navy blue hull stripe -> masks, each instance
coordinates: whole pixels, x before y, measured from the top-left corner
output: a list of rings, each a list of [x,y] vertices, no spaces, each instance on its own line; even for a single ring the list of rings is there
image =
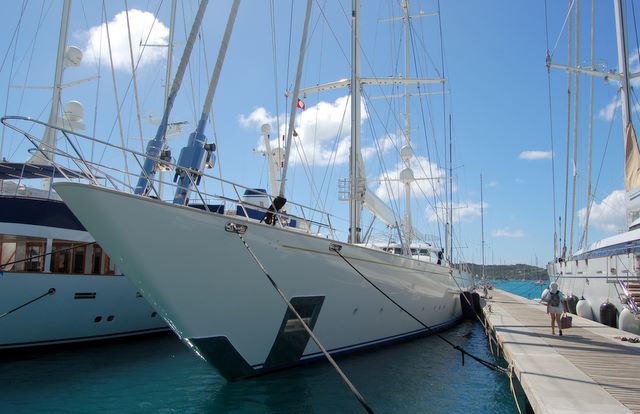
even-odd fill
[[[43,226],[61,228],[73,230],[86,231],[82,225],[63,202],[49,199],[41,199],[22,197],[0,196],[0,222],[7,223],[14,223]]]

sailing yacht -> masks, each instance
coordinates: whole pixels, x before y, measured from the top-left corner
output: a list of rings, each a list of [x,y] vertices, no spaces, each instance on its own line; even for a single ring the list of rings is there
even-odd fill
[[[169,329],[158,313],[148,304],[132,283],[123,276],[116,264],[87,231],[56,193],[49,186],[50,180],[61,178],[83,179],[87,176],[72,170],[53,165],[57,129],[44,128],[42,144],[27,162],[0,162],[0,350],[14,350],[32,347],[90,341],[161,332]],[[66,47],[66,42],[71,1],[65,0],[63,7],[52,100],[48,124],[77,130],[82,128],[82,105],[75,100],[65,105],[62,118],[58,115],[63,69],[81,64],[82,52],[74,46]]]
[[[187,345],[229,379],[238,379],[323,358],[319,345],[309,340],[311,331],[332,355],[343,354],[428,334],[455,324],[462,317],[461,295],[471,284],[467,274],[454,267],[449,255],[442,255],[442,250],[410,241],[412,232],[407,221],[394,230],[405,232],[400,244],[375,245],[362,240],[360,219],[366,192],[360,164],[360,87],[351,87],[352,122],[349,189],[350,229],[348,240],[338,239],[329,214],[285,199],[282,190],[276,195],[205,174],[203,167],[215,161],[215,148],[206,143],[204,131],[219,72],[215,69],[197,130],[191,134],[176,166],[161,157],[162,140],[151,142],[145,155],[128,149],[129,153],[145,163],[135,194],[95,181],[90,184],[58,181],[53,187],[113,260]],[[152,196],[156,181],[154,175],[160,165],[175,170],[174,202],[166,202]],[[352,77],[344,83],[359,85],[359,0],[354,0],[352,14]],[[233,4],[216,66],[223,60],[239,2]],[[220,194],[206,192],[197,185],[205,179],[228,189]],[[407,166],[401,177],[410,185],[413,172],[409,169],[410,149],[405,145],[401,155]],[[311,2],[308,2],[300,56],[304,56]],[[179,69],[166,105],[169,112],[180,82]],[[300,59],[293,97],[299,96]],[[367,78],[367,82],[391,83],[389,79]],[[403,2],[405,23],[409,20],[408,2]],[[286,168],[280,179],[284,187]],[[4,118],[5,124],[18,120]],[[195,20],[201,17],[202,3]],[[161,123],[166,126],[167,111]],[[288,134],[293,132],[291,119]]]
[[[631,73],[629,67],[629,56],[627,52],[626,25],[622,0],[614,0],[619,69],[618,74],[612,71],[602,72],[590,69],[576,68],[553,64],[548,59],[548,66],[566,70],[570,73],[584,73],[618,81],[620,85],[620,93],[622,112],[622,127],[625,151],[625,176],[627,231],[595,242],[588,247],[570,254],[566,254],[566,246],[547,267],[551,278],[556,280],[561,290],[569,296],[568,303],[569,309],[581,316],[640,335],[640,156],[632,115],[630,79],[636,75]]]

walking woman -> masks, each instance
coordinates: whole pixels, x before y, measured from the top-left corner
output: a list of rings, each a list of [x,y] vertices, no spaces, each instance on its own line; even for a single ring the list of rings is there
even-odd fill
[[[562,336],[563,335],[562,330],[560,324],[560,318],[563,312],[562,303],[564,296],[562,292],[558,290],[558,285],[554,281],[550,286],[547,294],[544,299],[547,303],[547,314],[549,314],[551,318],[551,323],[552,335],[555,335],[555,326],[557,322],[559,331],[559,335]]]

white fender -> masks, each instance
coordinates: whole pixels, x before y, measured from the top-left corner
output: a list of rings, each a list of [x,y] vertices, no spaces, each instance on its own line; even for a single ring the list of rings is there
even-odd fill
[[[618,322],[619,329],[635,334],[640,335],[640,321],[629,309],[625,307],[620,313]]]
[[[593,320],[593,313],[591,305],[587,299],[581,298],[578,302],[576,306],[576,312],[578,316],[591,320]]]

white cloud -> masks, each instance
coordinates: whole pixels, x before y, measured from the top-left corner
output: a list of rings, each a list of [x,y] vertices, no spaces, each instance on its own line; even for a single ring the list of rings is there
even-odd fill
[[[599,117],[607,121],[611,121],[617,111],[622,105],[621,100],[618,96],[614,96],[610,102],[603,108],[599,112]],[[640,103],[632,104],[632,112],[640,112]]]
[[[525,237],[525,233],[521,230],[513,230],[508,227],[506,227],[502,229],[497,229],[492,231],[492,236],[496,237],[513,238],[520,238]]]
[[[291,164],[300,164],[303,159],[306,163],[318,166],[324,166],[334,163],[338,165],[347,163],[349,159],[350,143],[350,105],[349,96],[343,96],[332,102],[319,101],[316,105],[309,106],[303,111],[297,113],[295,130],[298,136],[293,138],[290,160]],[[287,125],[285,115],[273,116],[265,108],[259,107],[248,115],[239,115],[239,124],[244,127],[254,127],[259,130],[263,124],[268,123],[274,131],[276,121],[280,120],[280,130],[276,138],[271,141],[272,149],[277,147],[282,143],[277,138],[284,135]],[[383,153],[395,147],[399,137],[393,133],[378,139],[376,146],[362,147],[362,153],[365,160],[375,156],[379,149]],[[367,119],[368,115],[363,104],[361,112],[363,121]],[[264,145],[260,138],[257,144],[258,150],[264,150]]]
[[[519,159],[533,160],[550,159],[551,159],[552,155],[552,151],[539,151],[533,150],[535,151],[524,151],[519,154]]]
[[[607,232],[614,233],[625,227],[626,198],[624,190],[615,190],[610,194],[600,203],[594,203],[592,206],[589,221],[590,226]],[[584,208],[578,212],[580,221],[584,226],[586,215],[586,209]]]
[[[617,108],[621,107],[621,103],[620,99],[616,96],[614,97],[613,97],[610,103],[599,111],[599,117],[608,121],[612,120],[617,109]]]
[[[239,118],[240,125],[244,127],[248,127],[257,126],[261,127],[262,125],[267,124],[272,125],[276,123],[277,119],[273,116],[268,113],[264,107],[257,108],[247,116],[241,114]]]
[[[489,204],[485,202],[483,203],[465,202],[467,203],[453,203],[452,210],[453,208],[453,216],[454,220],[467,221],[466,219],[473,217],[481,217],[482,208],[487,209]],[[431,208],[428,213],[428,219],[431,223],[437,221],[437,217],[435,212]],[[447,206],[443,203],[438,204],[438,210],[443,217]]]
[[[411,185],[412,194],[417,198],[429,197],[433,195],[434,191],[441,192],[445,183],[446,174],[445,170],[430,162],[425,157],[419,156],[414,156],[411,160],[411,167],[416,180]],[[377,181],[377,185],[369,187],[373,188],[377,196],[384,200],[398,199],[404,196],[404,184],[399,180],[401,171],[405,168],[404,162],[399,162],[394,169],[389,171],[378,176]]]
[[[122,11],[106,24],[92,27],[81,35],[86,38],[84,51],[85,62],[95,63],[100,60],[103,65],[110,65],[109,54],[109,40],[111,45],[114,68],[118,70],[130,70],[131,66],[126,12]],[[131,29],[131,44],[135,64],[141,56],[138,68],[163,60],[166,56],[166,48],[151,46],[145,47],[140,44],[166,45],[168,41],[169,29],[151,13],[134,9],[129,11],[129,25]],[[107,40],[107,28],[108,24],[109,38]]]

